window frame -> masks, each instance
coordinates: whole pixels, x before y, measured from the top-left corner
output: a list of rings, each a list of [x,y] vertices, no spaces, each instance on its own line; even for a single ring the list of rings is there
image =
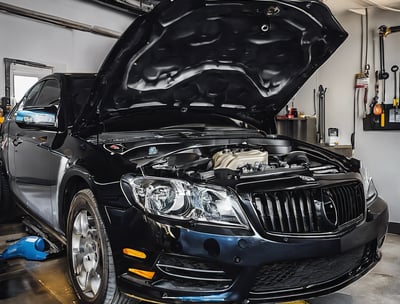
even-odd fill
[[[40,79],[44,77],[53,73],[54,67],[44,64],[36,62],[24,60],[9,58],[4,58],[5,74],[5,97],[8,99],[7,104],[13,107],[21,101],[14,100],[14,92],[12,92],[14,89],[14,75],[29,76],[36,76]]]

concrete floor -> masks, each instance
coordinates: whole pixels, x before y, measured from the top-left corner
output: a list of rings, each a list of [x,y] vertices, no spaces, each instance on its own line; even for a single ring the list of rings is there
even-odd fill
[[[64,256],[41,262],[34,262],[17,259],[7,261],[6,267],[0,266],[0,304],[61,304],[78,303],[66,275],[67,270]],[[400,235],[389,234],[383,247],[383,259],[368,275],[339,292],[324,297],[307,300],[311,304],[400,304]],[[24,236],[21,225],[15,224],[0,225],[0,253],[8,245],[7,241],[16,240]]]
[[[28,261],[21,259],[8,260],[6,266],[0,264],[0,304],[61,304],[78,303],[73,290],[69,283],[66,275],[67,271],[65,257],[62,256],[57,258],[53,258],[42,262]],[[17,240],[26,235],[24,232],[21,224],[9,224],[5,225],[0,225],[0,253],[9,245],[10,241]]]
[[[400,304],[400,235],[388,234],[383,247],[383,258],[371,272],[356,282],[336,293],[323,297],[310,300],[309,303],[314,304],[396,304]]]

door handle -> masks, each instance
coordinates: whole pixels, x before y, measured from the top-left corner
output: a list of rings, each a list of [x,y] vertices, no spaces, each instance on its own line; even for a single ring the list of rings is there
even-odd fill
[[[21,144],[22,142],[23,144],[23,140],[21,138],[17,137],[18,138],[15,138],[12,142],[14,146],[17,146]]]

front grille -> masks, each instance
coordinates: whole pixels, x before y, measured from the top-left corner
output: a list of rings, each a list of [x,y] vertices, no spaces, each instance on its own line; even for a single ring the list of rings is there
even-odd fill
[[[159,271],[157,279],[152,285],[159,288],[179,291],[206,292],[222,291],[230,287],[233,281],[234,275],[230,275],[222,269],[216,264],[196,259],[181,256],[165,254],[161,256],[156,265]]]
[[[331,186],[314,189],[302,189],[256,193],[252,194],[252,201],[261,222],[264,228],[267,232],[285,233],[319,233],[336,231],[340,227],[361,221],[364,217],[365,213],[365,202],[362,184],[358,182],[354,182],[349,184]]]

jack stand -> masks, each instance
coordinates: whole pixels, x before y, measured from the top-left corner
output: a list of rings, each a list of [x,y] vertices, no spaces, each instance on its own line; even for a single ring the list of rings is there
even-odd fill
[[[49,237],[46,233],[42,231],[39,226],[34,223],[28,218],[24,218],[22,222],[27,228],[27,230],[31,230],[34,234],[39,236],[45,240],[48,243],[49,247],[48,253],[51,255],[57,254],[63,251],[64,250],[64,246],[58,241],[56,241]]]

